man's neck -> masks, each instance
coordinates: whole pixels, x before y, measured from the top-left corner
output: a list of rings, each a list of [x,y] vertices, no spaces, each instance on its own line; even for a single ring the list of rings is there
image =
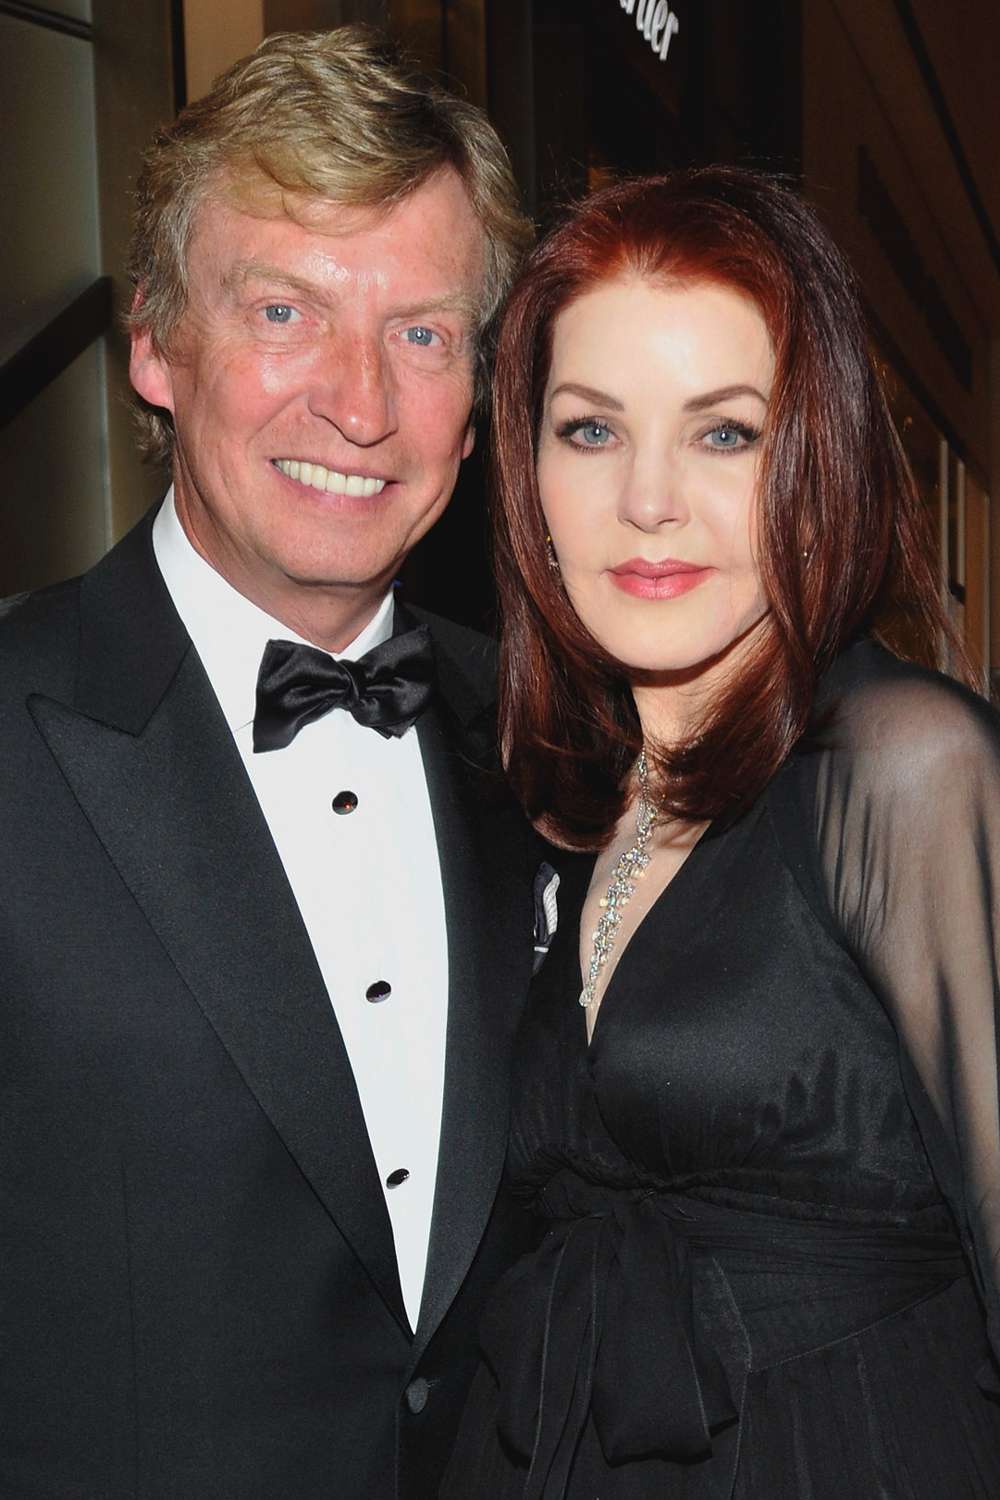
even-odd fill
[[[375,616],[385,595],[385,587],[374,594],[367,591],[356,599],[340,597],[332,598],[324,591],[322,597],[312,598],[301,596],[311,588],[307,585],[296,585],[288,594],[265,598],[252,593],[231,578],[226,580],[261,609],[299,637],[323,650],[336,654],[343,652],[365,629]]]

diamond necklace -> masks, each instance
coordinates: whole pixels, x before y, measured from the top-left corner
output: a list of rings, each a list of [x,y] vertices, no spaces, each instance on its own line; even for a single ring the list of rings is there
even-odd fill
[[[606,894],[600,901],[601,913],[593,933],[593,943],[586,979],[579,998],[580,1005],[588,1009],[594,1003],[598,976],[614,950],[622,911],[634,892],[636,879],[645,871],[651,857],[648,847],[657,819],[656,810],[649,798],[649,782],[646,756],[643,748],[636,762],[638,793],[635,840],[631,846],[620,855],[614,866]]]

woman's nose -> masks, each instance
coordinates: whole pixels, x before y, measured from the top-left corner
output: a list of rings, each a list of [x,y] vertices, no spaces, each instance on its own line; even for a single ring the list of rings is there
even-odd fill
[[[639,457],[629,470],[619,503],[619,518],[622,523],[643,531],[654,531],[665,525],[682,525],[690,518],[681,466],[668,455],[658,454],[650,457]]]

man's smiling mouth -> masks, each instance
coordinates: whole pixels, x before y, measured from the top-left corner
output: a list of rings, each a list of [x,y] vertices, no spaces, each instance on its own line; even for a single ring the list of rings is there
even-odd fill
[[[380,494],[388,480],[357,474],[350,474],[328,469],[321,464],[291,459],[273,459],[273,463],[285,476],[322,492],[352,496],[368,497]]]

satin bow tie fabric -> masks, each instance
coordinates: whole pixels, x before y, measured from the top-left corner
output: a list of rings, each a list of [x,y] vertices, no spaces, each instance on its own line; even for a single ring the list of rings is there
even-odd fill
[[[258,675],[252,747],[256,753],[289,746],[302,727],[338,707],[347,710],[358,723],[374,729],[384,737],[400,737],[414,724],[429,703],[434,687],[434,661],[428,628],[422,625],[404,634],[390,638],[355,661],[334,658],[317,648],[284,640],[270,640],[265,647]]]

